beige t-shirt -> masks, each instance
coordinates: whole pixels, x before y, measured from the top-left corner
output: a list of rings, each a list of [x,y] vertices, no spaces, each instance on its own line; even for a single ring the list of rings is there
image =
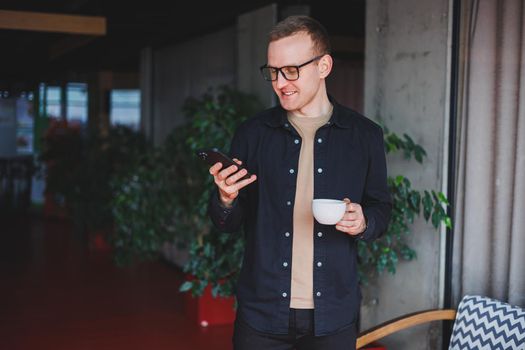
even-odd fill
[[[296,191],[293,214],[293,243],[292,260],[291,283],[291,296],[290,307],[298,309],[314,309],[313,288],[313,248],[314,220],[312,210],[312,206],[314,183],[314,140],[316,131],[329,120],[333,110],[331,107],[329,113],[325,116],[314,118],[298,117],[288,113],[288,119],[298,132],[302,138],[297,175]]]

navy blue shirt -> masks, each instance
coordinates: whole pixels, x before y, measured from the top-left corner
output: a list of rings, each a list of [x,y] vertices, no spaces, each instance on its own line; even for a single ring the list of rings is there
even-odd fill
[[[244,227],[246,242],[242,266],[236,289],[238,305],[238,316],[254,329],[265,333],[288,334],[290,300],[293,227],[293,211],[296,187],[296,178],[302,139],[299,134],[288,121],[286,111],[278,106],[259,113],[241,124],[238,128],[231,143],[230,156],[240,159],[249,172],[257,175],[257,180],[243,189],[230,209],[221,206],[217,191],[210,199],[209,214],[215,226],[223,232],[235,232]],[[323,225],[314,220],[314,265],[313,269],[314,331],[316,336],[328,335],[357,322],[361,298],[358,282],[357,267],[357,239],[369,241],[379,237],[387,228],[391,213],[391,199],[387,185],[387,173],[382,129],[375,123],[356,112],[340,105],[331,98],[334,109],[330,120],[317,130],[314,141],[314,198],[348,199],[361,205],[369,227],[357,238],[336,230],[334,225]]]

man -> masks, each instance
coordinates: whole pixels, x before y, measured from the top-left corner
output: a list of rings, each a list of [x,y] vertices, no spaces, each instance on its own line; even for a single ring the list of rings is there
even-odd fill
[[[266,64],[261,69],[263,77],[270,81],[281,105],[259,113],[239,126],[232,141],[230,152],[240,166],[231,166],[223,170],[220,162],[210,168],[218,190],[210,201],[210,217],[217,227],[226,232],[233,232],[244,226],[246,237],[245,253],[236,292],[238,307],[233,340],[235,349],[355,349],[357,322],[361,297],[359,289],[357,271],[357,240],[374,240],[386,230],[391,213],[391,202],[386,181],[386,167],[382,129],[360,114],[340,105],[327,94],[325,80],[330,73],[333,64],[327,32],[319,22],[307,16],[291,16],[276,25],[270,33]],[[311,207],[313,198],[327,198],[344,199],[347,203],[345,216],[335,225],[322,225],[314,220]],[[248,171],[254,175],[246,179],[241,179]]]

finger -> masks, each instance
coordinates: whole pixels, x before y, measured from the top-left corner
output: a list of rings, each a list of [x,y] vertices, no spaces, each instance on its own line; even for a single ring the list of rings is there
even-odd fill
[[[342,220],[338,222],[337,225],[350,228],[359,226],[357,221]]]
[[[346,211],[353,212],[359,212],[361,210],[361,206],[360,205],[355,203],[352,203],[348,205],[348,210]]]
[[[354,212],[348,212],[350,211],[346,212],[341,220],[348,221],[354,221],[359,219],[359,215],[358,214]]]
[[[224,190],[228,185],[226,184],[225,179],[221,179],[219,175],[217,174],[218,175],[214,176],[214,180],[215,184],[219,187],[220,190]]]
[[[212,175],[216,176],[218,172],[219,172],[222,167],[222,163],[221,162],[217,162],[211,167],[210,167],[209,171]]]
[[[342,225],[338,224],[334,227],[336,227],[336,229],[342,232],[348,233],[352,232],[352,227]]]
[[[343,232],[347,232],[350,228],[348,226],[344,226],[339,224],[336,224],[335,228],[340,231]]]
[[[346,204],[346,211],[348,212],[350,209],[351,202],[350,199],[345,197],[343,200]]]
[[[230,194],[234,194],[238,193],[239,190],[256,180],[256,176],[252,175],[250,178],[237,182],[231,185],[229,185],[224,181],[220,182],[218,185],[224,192]]]
[[[218,173],[219,180],[224,180],[230,176],[232,174],[237,171],[238,167],[234,165],[233,165],[223,170]]]
[[[357,233],[355,229],[354,228],[340,225],[336,225],[336,229],[342,232],[346,233],[350,235],[356,235]]]
[[[227,185],[232,185],[234,184],[245,175],[247,174],[247,170],[245,169],[241,169],[232,175],[227,178],[225,182],[226,182]]]
[[[256,175],[252,175],[250,178],[240,181],[231,186],[235,191],[238,191],[248,185],[254,182],[257,178],[257,176]]]
[[[242,161],[236,158],[233,158],[233,159],[237,164],[241,165],[242,163]]]

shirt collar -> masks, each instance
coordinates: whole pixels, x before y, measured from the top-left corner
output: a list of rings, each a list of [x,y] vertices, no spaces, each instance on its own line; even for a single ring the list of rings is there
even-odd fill
[[[349,128],[351,123],[350,118],[343,116],[342,106],[338,104],[336,100],[330,95],[328,95],[329,99],[333,106],[333,111],[330,120],[326,123],[330,125],[335,125],[341,128]],[[289,124],[287,117],[287,111],[282,108],[281,106],[277,106],[274,112],[269,114],[265,119],[265,122],[268,126],[276,128],[279,127],[287,127]]]

